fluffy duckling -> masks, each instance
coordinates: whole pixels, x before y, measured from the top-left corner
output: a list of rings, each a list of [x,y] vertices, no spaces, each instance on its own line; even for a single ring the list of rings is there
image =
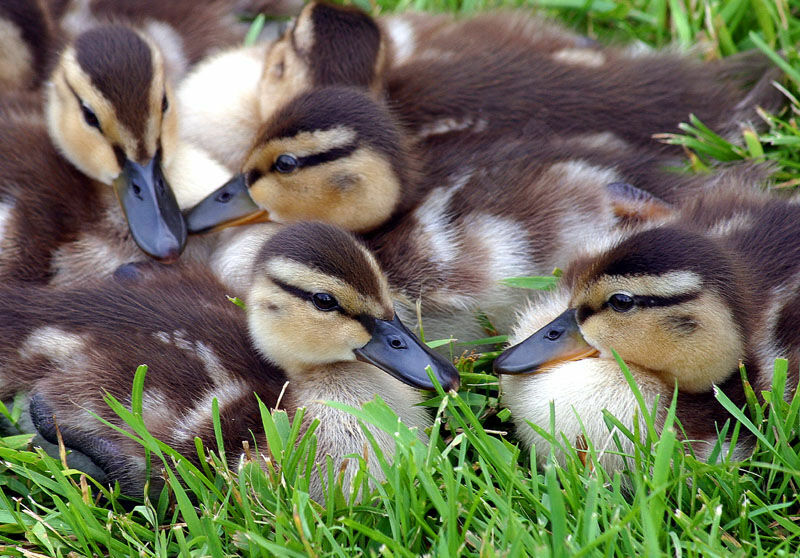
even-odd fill
[[[731,417],[715,399],[714,390],[722,390],[738,407],[746,404],[738,364],[743,362],[756,395],[770,388],[775,357],[789,359],[789,390],[796,390],[800,352],[800,206],[756,191],[746,171],[724,175],[707,192],[686,204],[672,219],[660,226],[641,231],[592,256],[577,259],[564,275],[565,296],[542,312],[535,306],[522,315],[514,341],[525,339],[504,352],[495,362],[506,404],[515,416],[522,441],[536,446],[539,456],[548,456],[548,443],[526,425],[527,419],[544,426],[549,425],[549,402],[555,403],[556,429],[574,443],[585,434],[597,448],[608,447],[610,435],[600,412],[606,408],[630,427],[634,411],[638,406],[610,351],[614,349],[630,367],[649,406],[659,397],[658,423],[662,422],[676,383],[678,387],[677,412],[694,453],[704,458],[716,442],[718,429]],[[603,464],[612,470],[622,468],[622,458],[606,453]],[[564,311],[548,324],[543,325],[556,307]],[[750,448],[745,440],[734,455],[743,456]]]
[[[644,150],[643,157],[652,162],[656,154],[680,155],[676,149],[659,144],[650,138],[654,132],[672,130],[693,111],[715,129],[737,128],[739,122],[750,117],[755,105],[773,106],[779,95],[769,84],[768,63],[758,54],[707,64],[672,54],[659,53],[635,55],[629,50],[602,47],[553,24],[515,12],[484,14],[460,21],[446,15],[429,19],[414,13],[375,20],[356,10],[312,1],[280,40],[267,48],[266,59],[260,66],[253,52],[229,53],[201,68],[187,82],[181,105],[187,114],[198,113],[187,136],[215,154],[223,164],[239,166],[248,155],[243,146],[259,136],[256,129],[305,89],[341,84],[364,88],[376,101],[385,98],[409,139],[434,157],[457,149],[462,136],[479,136],[487,145],[520,139],[557,142],[566,137],[603,149]],[[404,206],[414,206],[414,194],[404,193]],[[260,67],[262,74],[257,90],[252,87]],[[758,81],[749,93],[744,90],[750,81]],[[379,222],[385,215],[365,216]],[[238,99],[237,103],[223,102],[229,97]],[[664,198],[673,202],[676,197],[668,193]],[[647,190],[647,184],[633,183]]]
[[[356,8],[312,2],[307,4],[295,21],[278,40],[270,44],[231,49],[209,58],[194,68],[178,88],[182,111],[181,123],[186,138],[202,146],[223,163],[234,168],[240,164],[260,125],[270,119],[278,108],[306,89],[336,85],[346,85],[363,88],[378,100],[386,94],[386,79],[392,65],[403,64],[419,54],[424,58],[434,56],[435,49],[424,50],[425,39],[455,21],[450,15],[409,13],[374,19]],[[562,29],[538,20],[513,18],[507,14],[492,16],[482,16],[490,27],[498,25],[517,30],[538,49],[573,46],[583,40]]]
[[[218,399],[223,436],[232,463],[239,461],[236,449],[244,439],[266,448],[255,392],[268,407],[279,407],[291,413],[305,406],[304,429],[317,418],[318,456],[332,455],[338,469],[347,454],[362,454],[369,445],[355,418],[323,404],[330,400],[357,406],[379,394],[407,424],[421,431],[432,422],[422,406],[419,389],[433,389],[424,367],[429,366],[446,389],[458,387],[458,373],[452,364],[420,343],[395,316],[385,279],[372,255],[348,233],[321,223],[304,223],[280,229],[259,250],[252,268],[252,286],[246,298],[247,312],[227,300],[225,289],[204,268],[165,268],[160,273],[133,280],[122,278],[75,289],[22,288],[1,299],[0,328],[3,332],[1,396],[31,388],[31,416],[41,435],[54,441],[56,421],[66,445],[91,457],[126,493],[139,494],[145,479],[145,459],[139,445],[88,416],[92,411],[118,425],[120,421],[102,401],[104,391],[130,405],[132,372],[141,362],[149,365],[143,397],[143,419],[153,434],[190,458],[196,435],[213,448],[215,438],[210,410],[212,398]],[[375,438],[388,456],[393,453],[393,436],[374,429]],[[312,497],[322,499],[322,487],[314,476]],[[347,482],[355,471],[348,466]]]
[[[768,60],[756,52],[710,64],[667,52],[644,53],[600,45],[552,23],[515,11],[485,14],[463,19],[440,17],[426,23],[422,17],[397,16],[378,23],[357,10],[313,1],[302,11],[294,26],[269,50],[260,91],[262,119],[266,120],[276,108],[305,88],[341,84],[365,87],[377,95],[385,95],[409,132],[424,138],[460,133],[517,135],[520,131],[562,135],[606,134],[612,140],[677,154],[677,149],[652,140],[653,133],[674,131],[692,112],[713,129],[738,136],[739,122],[755,117],[755,106],[776,106],[781,96],[769,83],[775,76]]]
[[[84,33],[64,50],[45,90],[45,112],[18,111],[0,125],[0,278],[45,281],[74,279],[90,274],[111,273],[120,263],[138,255],[136,245],[145,253],[164,262],[174,261],[185,247],[186,229],[176,199],[163,171],[181,159],[175,111],[171,107],[173,92],[164,75],[161,53],[143,36],[124,26],[104,26]]]
[[[264,219],[285,223],[309,219],[326,221],[361,233],[387,273],[391,285],[411,308],[417,299],[446,322],[432,329],[442,336],[475,330],[472,313],[479,308],[506,323],[508,304],[524,294],[499,285],[499,279],[517,275],[548,273],[566,262],[590,238],[642,220],[655,219],[670,207],[662,199],[689,187],[694,179],[663,172],[660,156],[642,154],[617,143],[598,143],[592,138],[529,137],[486,142],[476,135],[454,138],[442,149],[410,150],[404,134],[386,108],[355,88],[332,87],[313,90],[297,97],[263,127],[239,174],[185,214],[190,233]],[[656,193],[632,187],[631,182]]]
[[[305,89],[335,85],[349,85],[366,88],[378,94],[383,89],[384,57],[379,28],[373,19],[356,8],[312,3],[304,8],[293,25],[273,42],[263,42],[253,46],[228,49],[204,60],[194,68],[180,84],[177,92],[180,103],[182,136],[205,149],[221,163],[234,169],[239,167],[261,125],[273,116],[276,109]]]
[[[179,1],[162,2],[155,0],[129,0],[122,2],[111,0],[50,0],[50,9],[67,41],[97,26],[111,24],[122,24],[134,28],[147,35],[162,51],[167,74],[174,80],[180,79],[192,65],[219,49],[241,44],[247,30],[246,24],[238,20],[236,12],[242,2],[234,0],[215,0],[203,2]]]
[[[43,0],[22,1],[0,1],[0,90],[4,95],[11,91],[25,91],[38,88],[46,74],[50,53],[53,48],[54,30],[49,12]]]

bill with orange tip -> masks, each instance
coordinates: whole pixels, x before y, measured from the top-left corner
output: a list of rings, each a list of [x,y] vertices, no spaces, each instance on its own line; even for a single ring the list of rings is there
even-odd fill
[[[249,193],[246,177],[243,173],[239,173],[198,203],[184,214],[189,234],[199,234],[213,231],[228,227],[266,221],[270,221],[268,212],[255,203]]]
[[[523,374],[539,372],[561,362],[577,360],[598,356],[599,351],[587,343],[581,333],[577,322],[575,309],[568,309],[548,324],[520,343],[505,350],[494,362],[494,372],[498,374]]]

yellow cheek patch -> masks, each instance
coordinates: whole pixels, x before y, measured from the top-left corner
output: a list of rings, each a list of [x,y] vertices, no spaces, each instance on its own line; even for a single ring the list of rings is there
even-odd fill
[[[301,168],[291,173],[284,174],[269,172],[249,188],[252,199],[272,214],[274,220],[285,223],[306,220],[318,220],[338,225],[348,230],[359,232],[371,230],[387,220],[393,213],[400,199],[400,183],[389,162],[371,149],[359,148],[350,155],[322,164]],[[255,166],[265,168],[283,151],[274,151]],[[249,163],[247,169],[254,166]]]
[[[63,56],[48,91],[47,116],[50,133],[58,147],[74,165],[87,175],[109,185],[119,174],[121,170],[112,146],[119,146],[129,158],[135,160],[139,146],[133,134],[118,121],[112,104],[92,85],[90,77],[79,67],[72,50],[67,50]],[[86,123],[80,102],[84,103],[96,116],[100,124],[100,131]]]
[[[371,337],[361,323],[340,312],[321,312],[305,301],[291,294],[262,276],[255,279],[247,298],[250,331],[254,343],[265,356],[282,367],[291,376],[306,369],[310,365],[316,365],[356,359],[353,350],[367,344]]]

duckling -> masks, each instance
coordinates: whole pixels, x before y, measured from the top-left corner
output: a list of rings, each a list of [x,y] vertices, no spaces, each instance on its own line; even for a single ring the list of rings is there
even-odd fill
[[[212,398],[218,399],[222,432],[232,465],[239,461],[241,441],[255,441],[259,448],[266,447],[256,395],[268,406],[292,413],[305,406],[304,430],[317,418],[318,461],[331,454],[337,471],[349,454],[363,454],[369,444],[356,419],[323,403],[330,400],[356,406],[379,395],[424,440],[423,429],[431,424],[418,389],[433,389],[424,367],[429,366],[446,390],[459,386],[456,368],[416,339],[395,315],[385,279],[374,257],[348,233],[324,223],[303,223],[281,228],[258,248],[252,267],[252,286],[245,300],[246,312],[226,299],[226,290],[203,266],[163,268],[145,278],[108,280],[73,289],[24,288],[0,299],[1,362],[0,395],[31,389],[30,412],[36,428],[47,440],[55,440],[56,421],[65,444],[91,457],[128,494],[139,494],[146,479],[142,447],[90,417],[91,411],[117,425],[121,422],[101,399],[106,391],[129,406],[133,370],[141,363],[149,364],[143,396],[143,418],[151,433],[196,462],[195,436],[212,447],[215,439],[210,409]],[[391,457],[395,443],[391,434],[370,428],[384,453]],[[311,497],[322,501],[323,488],[314,474]],[[369,470],[378,478],[381,473],[373,457]],[[349,483],[355,468],[348,465],[345,481]]]
[[[202,61],[181,81],[177,92],[180,102],[182,137],[202,147],[223,164],[233,169],[239,167],[261,125],[271,117],[277,108],[305,89],[333,85],[353,85],[374,91],[376,95],[383,89],[384,57],[378,24],[371,18],[356,8],[311,3],[304,8],[293,25],[277,41],[259,43],[253,46],[227,49]]]
[[[38,281],[75,279],[86,274],[111,273],[119,264],[114,255],[126,262],[135,244],[146,254],[164,262],[175,261],[186,243],[186,229],[177,202],[162,169],[170,169],[178,152],[175,111],[170,107],[174,93],[164,76],[161,54],[147,38],[124,26],[97,27],[81,35],[64,50],[46,88],[44,113],[21,111],[0,126],[0,278]]]
[[[378,100],[384,96],[389,65],[405,63],[415,55],[420,42],[424,43],[426,37],[454,21],[452,15],[407,13],[375,19],[355,8],[312,2],[305,6],[295,21],[276,42],[249,47],[233,48],[211,57],[198,64],[181,83],[178,89],[182,112],[181,119],[184,137],[206,149],[225,165],[237,167],[241,162],[260,125],[270,119],[279,107],[306,89],[335,85],[362,87]],[[531,28],[523,30],[541,49],[546,45],[574,45],[578,38],[563,38],[569,34],[561,28],[552,28],[543,22],[498,16],[491,24]],[[422,56],[431,56],[432,49]]]
[[[57,0],[51,3],[51,11],[67,41],[97,26],[109,24],[122,24],[134,28],[147,35],[162,51],[168,76],[175,81],[181,79],[192,65],[221,48],[241,44],[248,27],[235,16],[239,2],[232,0],[215,0],[204,2],[180,1],[162,2],[154,0],[129,0],[122,2],[111,0]]]
[[[610,435],[600,413],[606,408],[631,427],[636,401],[612,355],[613,348],[629,366],[648,405],[659,399],[657,426],[662,424],[677,383],[677,413],[694,454],[706,459],[717,440],[717,431],[730,416],[716,400],[713,393],[719,389],[739,407],[746,405],[738,363],[744,363],[749,381],[757,395],[770,388],[775,357],[789,359],[789,392],[796,390],[800,363],[800,207],[795,200],[778,199],[755,189],[749,169],[728,172],[662,224],[638,232],[593,255],[575,259],[564,275],[564,296],[541,312],[535,305],[521,316],[513,341],[519,342],[500,355],[493,366],[500,377],[505,402],[516,418],[521,438],[527,445],[535,445],[540,456],[548,456],[548,443],[525,424],[528,419],[543,426],[549,423],[549,402],[555,402],[556,434],[563,432],[571,443],[585,433],[597,448],[607,447]],[[612,471],[623,467],[621,457],[607,454],[601,462]],[[750,449],[747,439],[737,447],[733,457],[743,457]],[[544,325],[556,306],[561,313],[548,324]]]
[[[772,76],[763,57],[754,53],[705,65],[682,56],[661,53],[634,55],[631,51],[600,46],[554,24],[516,12],[484,14],[459,21],[450,16],[427,18],[415,13],[375,20],[358,11],[315,2],[308,4],[282,38],[268,48],[257,92],[251,88],[259,68],[257,62],[244,51],[233,75],[225,69],[234,67],[235,52],[199,69],[181,97],[183,110],[203,116],[194,119],[188,137],[216,155],[223,164],[238,167],[248,154],[242,146],[257,139],[257,126],[270,121],[286,102],[306,90],[339,83],[362,88],[376,101],[386,101],[411,141],[424,151],[456,149],[462,135],[481,136],[486,143],[531,138],[547,141],[556,135],[605,149],[645,150],[643,157],[652,161],[660,153],[671,159],[680,155],[679,151],[651,139],[653,132],[671,130],[692,111],[716,128],[738,128],[738,123],[751,117],[754,106],[776,106],[779,94],[769,83]],[[414,206],[414,195],[404,194],[408,207]],[[750,80],[758,82],[749,92],[743,90]],[[226,104],[229,95],[241,101]],[[382,215],[364,217],[380,222]],[[677,158],[660,164],[678,164]]]
[[[518,291],[500,286],[498,281],[508,276],[548,273],[566,262],[588,239],[634,223],[654,219],[671,209],[665,199],[691,189],[695,178],[663,172],[663,156],[641,153],[626,146],[583,138],[538,137],[510,138],[501,142],[470,135],[455,137],[428,150],[414,149],[388,109],[357,88],[329,87],[303,93],[283,108],[263,127],[239,174],[185,214],[189,231],[197,233],[232,224],[249,223],[266,218],[283,224],[308,219],[322,220],[360,233],[375,254],[407,310],[418,299],[444,322],[431,328],[443,336],[475,329],[472,315],[478,307],[504,323],[510,296],[516,305]]]
[[[10,1],[0,1],[0,89],[4,95],[11,91],[27,91],[38,88],[46,73],[50,50],[54,48],[54,34],[53,23],[43,0],[32,0],[24,2]]]
[[[766,58],[756,52],[713,63],[702,63],[689,57],[663,52],[643,53],[600,45],[552,23],[515,11],[477,15],[466,19],[436,18],[426,24],[422,17],[400,16],[377,22],[353,8],[344,8],[313,1],[302,11],[295,24],[269,51],[260,90],[262,120],[266,120],[276,108],[305,88],[337,84],[365,87],[377,96],[385,95],[408,131],[423,138],[459,133],[514,135],[533,130],[545,137],[549,134],[568,135],[605,134],[610,140],[677,154],[678,150],[652,139],[653,133],[674,131],[692,113],[719,132],[738,136],[739,122],[754,118],[756,105],[776,107],[781,95],[770,84],[777,72]]]

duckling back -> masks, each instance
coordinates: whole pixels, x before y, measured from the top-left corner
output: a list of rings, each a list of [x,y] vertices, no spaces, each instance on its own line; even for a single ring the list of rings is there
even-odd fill
[[[387,80],[387,91],[407,127],[424,137],[459,132],[481,133],[503,131],[509,133],[536,131],[541,134],[579,135],[604,133],[633,145],[656,150],[676,150],[652,140],[653,133],[676,131],[678,124],[694,114],[708,126],[724,134],[737,131],[737,122],[755,117],[755,106],[777,107],[780,99],[772,89],[759,89],[762,98],[748,98],[746,85],[750,79],[770,81],[769,62],[762,58],[750,57],[749,75],[739,81],[732,79],[726,68],[729,64],[741,65],[741,60],[702,63],[688,57],[661,52],[634,54],[630,51],[597,45],[581,46],[578,40],[571,46],[553,49],[558,43],[529,45],[519,34],[517,26],[505,27],[491,25],[497,16],[478,17],[460,23],[458,31],[430,38],[429,48],[442,55],[412,59],[390,71]],[[524,19],[518,27],[525,28]]]
[[[31,408],[36,428],[48,439],[55,440],[52,415],[57,416],[65,444],[86,454],[113,480],[119,480],[125,493],[139,494],[145,477],[145,462],[139,446],[87,416],[85,409],[91,409],[115,424],[125,426],[103,401],[104,390],[129,407],[133,374],[139,363],[149,364],[142,415],[153,433],[187,457],[196,456],[193,439],[198,436],[211,446],[215,437],[210,419],[211,397],[218,398],[224,438],[230,441],[229,451],[236,456],[238,444],[260,428],[258,406],[254,394],[274,404],[285,381],[282,371],[259,358],[250,348],[243,310],[229,302],[215,278],[200,266],[183,266],[180,270],[165,268],[148,280],[110,280],[71,290],[19,287],[11,295],[2,297],[3,365],[0,369],[0,391],[3,397],[33,389]],[[86,389],[89,384],[103,389]]]
[[[308,5],[283,40],[289,44],[281,50],[280,59],[298,58],[281,73],[283,95],[262,95],[262,115],[301,89],[294,81],[301,80],[303,87],[342,84],[365,86],[378,93],[380,86],[409,132],[421,138],[457,133],[528,133],[568,135],[604,134],[642,148],[678,151],[652,140],[652,134],[672,131],[692,113],[721,134],[736,133],[740,121],[755,117],[755,106],[777,107],[781,96],[768,84],[775,76],[768,59],[752,52],[720,62],[702,63],[689,57],[663,52],[642,53],[622,48],[606,47],[551,23],[520,12],[481,14],[466,19],[435,18],[425,25],[419,18],[396,16],[381,22],[380,42],[364,21],[353,32],[342,31],[343,22],[354,17],[353,12],[319,2]],[[336,81],[320,82],[310,78],[329,72],[336,76]],[[302,58],[302,53],[312,47],[322,54],[314,59]],[[325,53],[336,53],[334,61]],[[750,83],[757,83],[749,95]]]

